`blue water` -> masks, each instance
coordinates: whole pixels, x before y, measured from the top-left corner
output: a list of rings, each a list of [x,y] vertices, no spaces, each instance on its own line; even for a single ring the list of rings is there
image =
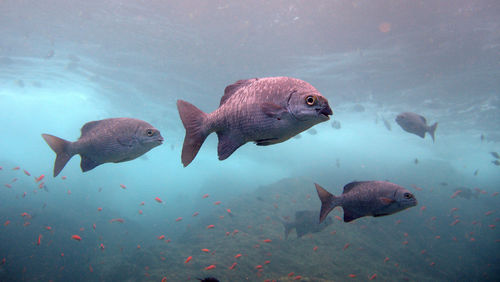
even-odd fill
[[[437,3],[384,1],[122,1],[1,1],[0,11],[0,281],[162,281],[192,281],[212,275],[222,281],[289,281],[301,278],[306,281],[368,280],[397,281],[500,281],[500,194],[500,167],[493,164],[492,151],[500,152],[500,67],[500,4],[495,1],[441,1]],[[226,86],[240,79],[269,76],[292,76],[309,82],[327,98],[334,113],[333,119],[315,126],[316,134],[305,132],[283,143],[262,147],[246,143],[225,161],[217,161],[217,135],[209,135],[195,160],[184,169],[180,157],[185,132],[175,105],[177,99],[187,100],[206,112],[215,111]],[[78,139],[83,123],[113,117],[132,117],[145,120],[160,130],[166,142],[136,160],[117,164],[105,164],[82,174],[79,155],[72,158],[57,178],[52,177],[55,155],[39,134],[48,133],[72,141]],[[320,210],[314,182],[338,196],[345,184],[357,180],[389,180],[414,192],[419,205],[388,217],[365,217],[348,224],[335,219],[344,213],[339,209],[329,214],[335,222],[323,231],[298,238],[292,233],[285,241],[282,220],[301,210]],[[439,122],[435,143],[404,131],[394,121],[397,114],[408,110],[425,116],[429,124]],[[44,189],[33,179],[43,174]],[[341,122],[341,129],[332,128],[332,120]],[[390,132],[383,124],[382,117],[391,123]],[[74,240],[71,235],[80,235],[81,241]],[[469,188],[473,197],[464,197]]]

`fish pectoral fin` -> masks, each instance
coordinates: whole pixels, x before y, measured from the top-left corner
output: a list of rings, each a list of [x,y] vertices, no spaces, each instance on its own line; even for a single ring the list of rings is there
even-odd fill
[[[352,211],[353,210],[345,209],[344,210],[344,222],[350,222],[356,219],[364,216]]]
[[[379,200],[384,204],[388,205],[394,202],[396,202],[392,199],[384,197],[380,197]]]
[[[276,138],[270,138],[266,139],[256,140],[255,143],[258,146],[265,146],[275,144],[280,142],[276,142],[280,139]]]
[[[279,119],[281,119],[284,114],[288,112],[287,109],[281,106],[274,103],[265,102],[267,103],[262,103],[261,106],[262,111],[269,117]]]
[[[235,151],[246,142],[239,140],[241,139],[225,131],[220,131],[222,132],[217,132],[218,140],[219,138],[218,147],[218,154],[219,160],[224,160],[226,159]]]
[[[80,165],[83,172],[85,172],[91,170],[97,166],[101,164],[102,163],[98,163],[91,159],[83,155],[81,155],[81,163]]]
[[[390,215],[390,213],[377,213],[379,214],[374,214],[373,217],[377,217]]]
[[[130,147],[131,147],[135,144],[136,140],[134,138],[130,137],[119,137],[118,139],[117,137],[117,142],[123,146]]]

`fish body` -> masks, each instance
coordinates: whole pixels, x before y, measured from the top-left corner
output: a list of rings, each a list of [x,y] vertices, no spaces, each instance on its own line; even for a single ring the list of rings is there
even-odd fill
[[[342,206],[344,213],[344,222],[349,222],[361,217],[368,216],[378,217],[392,214],[417,205],[417,201],[413,194],[406,189],[396,184],[384,181],[364,181],[362,182],[352,182],[344,186],[344,190],[342,195],[337,197],[333,195],[317,184],[315,184],[318,195],[321,201],[320,222],[323,222],[330,211],[337,206]]]
[[[163,138],[158,130],[148,123],[141,120],[130,118],[111,118],[87,123],[81,128],[81,136],[76,142],[70,142],[65,140],[48,134],[41,134],[44,139],[56,154],[56,158],[54,168],[54,177],[56,177],[73,155],[78,154],[81,156],[81,168],[83,172],[89,171],[99,165],[110,162],[117,163],[132,160],[142,155],[163,142]]]
[[[260,146],[270,145],[283,142],[321,122],[327,121],[333,113],[326,98],[310,84],[298,79],[287,77],[270,77],[241,80],[226,87],[218,109],[211,113],[206,114],[191,104],[182,100],[176,101],[180,117],[186,130],[181,159],[184,166],[189,165],[195,157],[207,136],[213,132],[218,134],[218,156],[220,161],[227,158],[236,150],[245,143],[253,141]]]
[[[497,166],[500,166],[500,160],[496,160],[492,161],[493,164]]]
[[[323,231],[327,227],[333,223],[333,221],[331,218],[327,218],[327,220],[321,223],[318,223],[319,213],[318,211],[303,211],[297,211],[295,214],[295,222],[283,222],[285,229],[285,238],[288,238],[289,233],[294,229],[296,230],[297,236],[299,238],[309,233],[317,233]]]
[[[495,158],[498,159],[500,159],[500,155],[496,152],[493,151],[489,153]]]
[[[410,133],[420,136],[421,138],[425,138],[425,134],[426,132],[430,134],[434,143],[435,137],[435,131],[437,127],[438,123],[434,123],[432,126],[428,126],[426,119],[422,116],[415,113],[409,112],[405,112],[399,114],[396,118],[396,122],[400,125],[402,129]]]

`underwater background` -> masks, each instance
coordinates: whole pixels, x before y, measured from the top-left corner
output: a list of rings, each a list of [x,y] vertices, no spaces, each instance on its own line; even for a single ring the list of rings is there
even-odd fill
[[[0,0],[0,281],[190,281],[212,276],[222,281],[368,281],[500,281],[500,166],[492,152],[500,152],[500,3],[496,1],[315,1],[164,1],[144,0],[68,1]],[[288,76],[306,80],[327,97],[335,115],[329,120],[281,144],[261,147],[246,143],[224,162],[217,159],[217,136],[210,134],[194,162],[184,169],[180,158],[185,131],[175,105],[178,98],[191,102],[205,112],[215,111],[226,86],[240,79],[271,76]],[[55,154],[40,136],[44,132],[72,141],[78,140],[83,123],[113,117],[131,117],[146,120],[161,131],[165,143],[133,161],[103,165],[82,174],[78,157],[72,158],[57,178],[52,177]],[[333,223],[320,232],[297,237],[294,231],[285,239],[283,222],[303,210],[319,211],[321,205],[313,183],[318,183],[335,195],[341,195],[343,185],[356,180],[388,180],[409,189],[419,201],[417,206],[386,217],[364,217],[345,224],[341,208],[330,213]],[[424,115],[429,123],[439,122],[434,142],[403,131],[395,121],[397,114],[408,111]]]

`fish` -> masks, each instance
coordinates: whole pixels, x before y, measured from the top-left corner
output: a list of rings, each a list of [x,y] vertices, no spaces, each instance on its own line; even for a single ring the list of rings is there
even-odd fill
[[[132,118],[112,118],[102,120],[87,122],[81,129],[81,137],[75,142],[70,142],[55,136],[47,134],[42,134],[42,137],[56,154],[53,174],[55,178],[58,175],[73,155],[78,154],[81,156],[81,168],[84,173],[102,164],[110,162],[117,163],[133,160],[157,146],[161,145],[164,139],[161,135],[160,131],[148,123],[144,121]]]
[[[417,165],[419,162],[418,158],[415,158],[414,161],[415,164]]]
[[[425,138],[425,134],[426,132],[430,134],[434,143],[435,139],[435,132],[438,124],[436,121],[432,126],[428,126],[426,119],[422,116],[415,113],[409,112],[404,112],[399,114],[396,118],[396,122],[400,125],[402,129],[410,133],[417,135],[422,138]]]
[[[282,221],[285,228],[285,239],[287,239],[291,231],[295,229],[297,234],[297,238],[300,238],[305,235],[309,233],[318,233],[322,231],[334,222],[330,217],[324,222],[320,224],[318,222],[319,214],[321,214],[317,211],[302,210],[304,211],[297,211],[295,214],[295,220],[292,222],[288,222]]]
[[[309,133],[311,135],[316,135],[317,134],[317,130],[313,128],[310,129],[306,132]]]
[[[341,129],[341,125],[340,121],[336,120],[333,120],[331,124],[332,128],[337,129]]]
[[[212,277],[207,277],[203,278],[197,278],[197,280],[204,282],[218,282],[220,281],[216,278]],[[214,269],[215,267],[215,265],[211,265],[207,267],[206,266],[205,270]]]
[[[491,162],[497,166],[500,166],[500,161],[498,160],[493,161]]]
[[[496,152],[493,151],[489,153],[495,158],[498,159],[500,159],[500,155]]]
[[[186,167],[193,161],[207,136],[215,131],[218,137],[218,160],[225,160],[244,144],[252,141],[259,146],[265,146],[280,143],[285,141],[321,122],[327,121],[333,113],[326,98],[310,84],[302,80],[289,77],[267,77],[242,80],[238,81],[226,87],[219,106],[214,112],[207,114],[203,112],[195,106],[183,100],[177,100],[177,106],[180,117],[186,132],[183,145],[181,157],[182,164]]]
[[[315,183],[316,189],[321,202],[320,218],[320,223],[324,221],[329,213],[337,206],[342,206],[344,213],[344,222],[350,222],[358,218],[366,216],[371,216],[376,217],[389,215],[417,205],[417,200],[411,192],[401,186],[390,182],[382,181],[363,181],[359,182],[355,181],[345,185],[341,196],[336,197],[319,185]]]
[[[391,131],[392,130],[391,125],[388,120],[383,117],[382,116],[382,120],[384,124],[384,125],[388,131]]]
[[[472,189],[464,187],[459,187],[452,190],[456,193],[452,194],[455,195],[453,198],[457,196],[458,196],[465,199],[471,199],[471,197],[478,199],[480,193],[480,189],[479,191],[473,191]]]

